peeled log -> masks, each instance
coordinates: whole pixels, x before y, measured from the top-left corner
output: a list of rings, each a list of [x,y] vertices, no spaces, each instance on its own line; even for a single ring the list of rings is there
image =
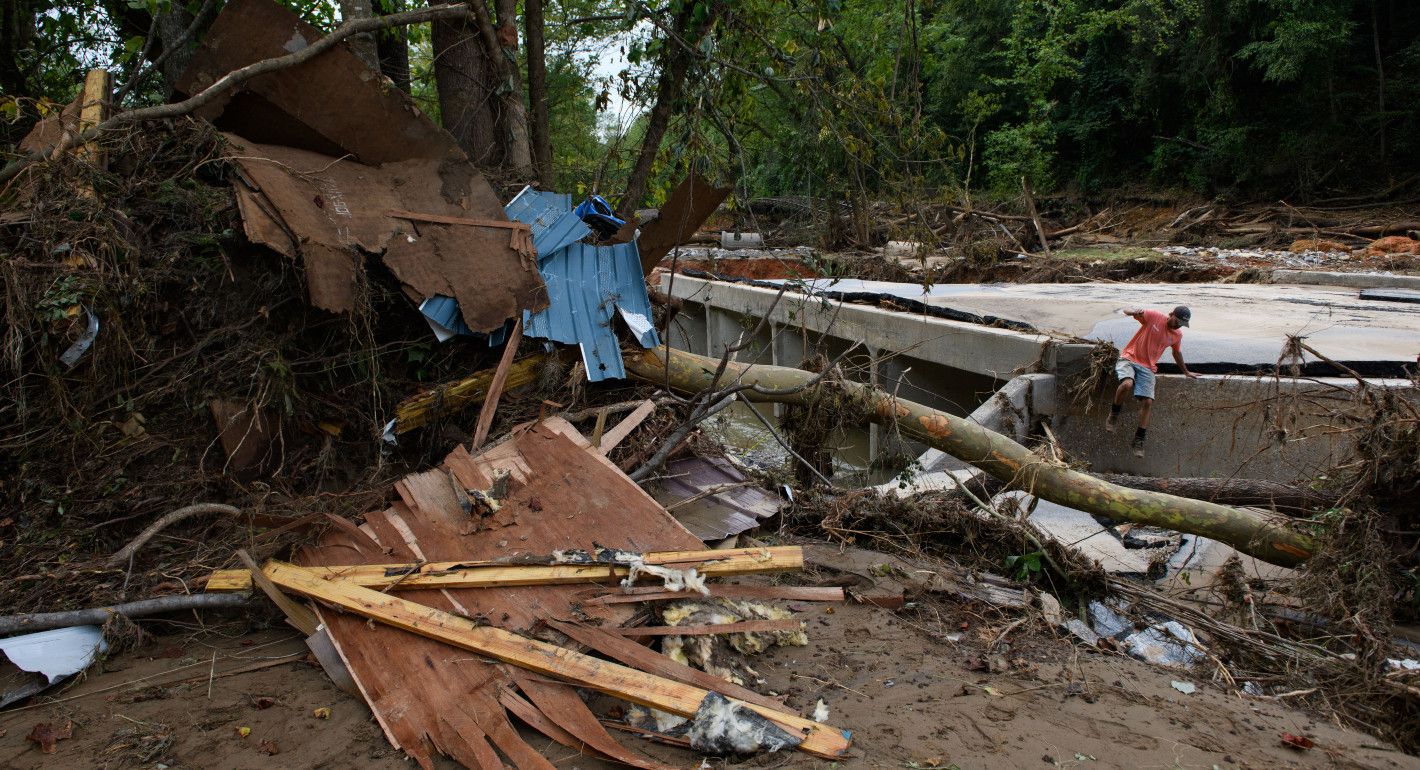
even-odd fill
[[[1315,553],[1316,543],[1289,518],[1263,511],[1236,508],[1167,494],[1119,486],[1066,467],[1050,464],[1017,442],[964,419],[889,394],[864,384],[837,381],[816,386],[841,388],[848,396],[863,400],[871,421],[895,425],[904,433],[979,468],[1013,487],[1062,505],[1120,521],[1152,525],[1218,540],[1261,560],[1288,567],[1303,563]],[[719,360],[664,347],[625,358],[628,371],[640,379],[692,393],[710,388]],[[737,382],[779,391],[807,385],[816,375],[793,368],[730,362],[719,385]],[[742,394],[752,400],[803,404],[809,399],[804,391],[783,395],[758,393],[749,389]]]

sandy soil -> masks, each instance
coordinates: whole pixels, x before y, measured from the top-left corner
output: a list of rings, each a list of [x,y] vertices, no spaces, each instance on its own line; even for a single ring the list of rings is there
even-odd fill
[[[1275,700],[1240,698],[1193,676],[1151,667],[1128,658],[1085,650],[1054,636],[1036,617],[1011,629],[997,655],[998,672],[972,670],[1016,616],[951,601],[892,611],[864,605],[795,604],[808,623],[810,647],[777,649],[754,662],[771,691],[788,694],[790,704],[806,712],[822,697],[830,709],[830,723],[854,731],[855,753],[838,767],[1092,767],[1127,768],[1420,767],[1420,760],[1385,748],[1377,739],[1330,724]],[[293,632],[271,630],[226,638],[216,634],[154,638],[141,649],[106,661],[102,672],[51,694],[58,701],[0,715],[0,767],[9,768],[179,768],[409,768],[410,764],[388,745],[363,704],[339,691],[307,660],[304,646]],[[45,755],[25,737],[36,723],[73,720],[73,738],[59,742],[55,755]],[[532,742],[560,767],[610,767],[534,736]],[[750,760],[745,766],[832,767],[830,763],[799,754]],[[648,752],[676,766],[694,767],[699,761],[678,749],[642,744]],[[1307,735],[1317,746],[1306,753],[1283,746],[1279,737],[1285,732]],[[1193,682],[1199,689],[1189,696],[1171,688],[1174,680]],[[328,720],[315,715],[320,708],[330,708]]]

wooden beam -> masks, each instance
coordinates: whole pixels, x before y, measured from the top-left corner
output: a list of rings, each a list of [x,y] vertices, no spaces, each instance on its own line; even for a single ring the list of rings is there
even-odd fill
[[[635,703],[687,717],[693,717],[710,691],[653,675],[519,635],[497,627],[480,625],[468,619],[344,581],[326,580],[317,572],[281,562],[268,562],[263,571],[276,584],[291,591],[425,637]],[[798,749],[829,759],[842,757],[852,743],[850,733],[760,705],[736,701],[803,739]]]
[[[485,561],[446,561],[440,562],[311,567],[322,579],[352,583],[365,587],[400,590],[424,588],[469,588],[587,583],[606,583],[624,578],[629,574],[629,567],[608,564],[572,565],[524,565]],[[647,564],[680,568],[694,567],[705,576],[726,576],[803,569],[803,550],[797,546],[719,550],[655,552],[642,554]],[[250,570],[216,570],[208,577],[206,592],[239,592],[251,590],[252,582]]]
[[[522,319],[518,318],[507,341],[480,411],[473,440],[469,448],[470,453],[482,446],[488,435],[498,404],[508,379],[510,369],[522,338]]]
[[[769,697],[677,661],[642,644],[614,633],[605,628],[548,619],[549,625],[574,641],[625,665],[660,676],[718,692],[726,696],[777,710],[783,709],[783,704]]]
[[[846,600],[844,589],[840,587],[815,587],[793,586],[713,584],[707,586],[711,597],[749,599],[762,599],[791,601],[842,602]],[[687,598],[685,593],[667,591],[655,586],[644,586],[609,593],[587,600],[583,603],[618,604],[683,599]]]
[[[604,455],[608,454],[614,448],[648,417],[656,410],[656,404],[650,400],[645,400],[629,415],[602,436],[600,442],[594,442],[597,451]],[[603,423],[599,412],[598,424]]]
[[[772,632],[802,630],[803,622],[794,618],[753,620],[722,624],[689,625],[685,626],[649,626],[616,628],[614,632],[627,637],[682,636],[695,636],[740,633]]]
[[[238,557],[246,566],[255,583],[282,611],[291,625],[308,637],[316,634],[320,624],[314,613],[309,607],[285,594],[263,574],[259,572],[257,564],[245,549],[240,549],[236,552]]]

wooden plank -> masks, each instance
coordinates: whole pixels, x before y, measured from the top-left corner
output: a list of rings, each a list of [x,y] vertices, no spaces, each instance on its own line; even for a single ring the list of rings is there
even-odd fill
[[[608,564],[578,565],[511,565],[505,561],[479,561],[475,560],[311,567],[326,579],[346,581],[367,587],[406,590],[422,588],[469,588],[606,583],[626,578],[630,568]],[[803,548],[796,546],[778,546],[766,548],[745,548],[721,550],[652,552],[643,555],[647,564],[680,568],[694,567],[703,575],[715,577],[798,570],[803,566]],[[250,570],[216,570],[209,576],[205,590],[209,592],[239,592],[252,590]],[[649,575],[643,579],[655,580]]]
[[[693,668],[631,640],[604,629],[580,624],[551,620],[548,625],[576,642],[631,667],[687,684],[718,692],[723,695],[781,711],[784,705],[774,699],[701,670]]]
[[[614,629],[616,633],[628,637],[693,636],[802,630],[803,626],[802,621],[792,618],[785,619],[753,620],[724,624],[713,624],[678,626],[649,626],[618,628]]]
[[[600,454],[605,455],[610,452],[636,428],[655,411],[656,407],[655,403],[649,399],[644,401],[629,415],[610,430],[601,436],[601,441],[595,445],[596,449]]]
[[[517,565],[564,547],[592,548],[594,539],[607,546],[642,552],[701,549],[705,547],[608,460],[585,450],[585,440],[566,421],[556,417],[516,427],[505,440],[472,457],[462,446],[449,454],[438,474],[417,474],[397,486],[400,498],[385,511],[370,512],[363,527],[335,518],[318,543],[299,554],[304,563],[329,566],[391,562],[438,561],[488,562],[503,566]],[[431,770],[438,751],[471,768],[481,768],[481,746],[473,745],[457,730],[469,722],[444,716],[452,712],[464,712],[510,764],[518,761],[500,741],[523,753],[506,727],[493,718],[505,709],[497,694],[511,684],[510,667],[351,613],[327,610],[323,617],[337,648],[390,741]],[[572,617],[577,596],[589,590],[584,586],[546,585],[487,590],[450,588],[400,591],[400,598],[464,617],[477,617],[508,630],[529,632],[549,617]],[[449,480],[449,473],[464,488],[486,488],[496,470],[510,470],[513,482],[502,509],[514,512],[511,525],[470,532]],[[592,622],[621,626],[635,613],[633,607],[593,605],[584,610]]]
[[[714,584],[708,586],[710,597],[724,598],[778,600],[789,601],[840,602],[847,600],[842,587],[820,587]],[[585,603],[612,604],[622,604],[652,601],[679,600],[695,597],[682,592],[666,591],[654,586],[645,586],[621,590],[588,599]]]
[[[506,343],[498,365],[479,414],[470,450],[475,450],[482,446],[487,437],[509,374],[510,369],[522,338],[522,320],[520,316],[515,322],[511,333]]]
[[[312,599],[330,604],[400,629],[633,702],[688,717],[694,716],[709,691],[685,684],[592,657],[491,626],[480,625],[468,619],[346,582],[325,580],[312,571],[281,562],[269,562],[263,571],[278,585]],[[742,703],[794,734],[804,736],[799,749],[824,758],[840,758],[851,745],[851,734],[792,714],[751,703]]]
[[[319,627],[319,622],[314,614],[308,607],[286,595],[259,571],[256,563],[245,549],[238,549],[236,555],[248,568],[248,572],[256,584],[284,613],[288,622],[308,637],[315,635]]]

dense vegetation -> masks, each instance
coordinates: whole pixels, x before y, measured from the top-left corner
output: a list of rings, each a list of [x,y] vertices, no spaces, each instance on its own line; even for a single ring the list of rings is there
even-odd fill
[[[1401,192],[1414,183],[1420,159],[1420,4],[1390,0],[671,0],[664,6],[601,0],[547,0],[545,49],[553,183],[562,188],[620,192],[636,167],[648,129],[652,139],[644,187],[652,199],[693,162],[737,178],[748,195],[935,196],[967,188],[1015,194],[1026,176],[1036,189],[1092,194],[1119,188],[1150,188],[1250,197],[1326,198],[1360,193]],[[0,79],[13,142],[41,104],[70,99],[82,68],[105,63],[128,74],[142,55],[153,19],[175,11],[198,14],[202,1],[174,10],[163,0],[10,0],[0,22]],[[411,92],[435,115],[447,94],[438,88],[438,35],[416,26],[407,35]],[[316,23],[331,27],[349,1],[284,0]],[[623,132],[605,111],[614,92],[646,111]],[[607,78],[598,56],[625,52],[625,71]],[[524,3],[494,2],[498,23],[515,23]],[[167,93],[156,77],[130,101],[159,100]],[[375,0],[378,14],[408,0]],[[520,47],[524,83],[529,71],[525,45]],[[151,60],[163,46],[146,45]]]

